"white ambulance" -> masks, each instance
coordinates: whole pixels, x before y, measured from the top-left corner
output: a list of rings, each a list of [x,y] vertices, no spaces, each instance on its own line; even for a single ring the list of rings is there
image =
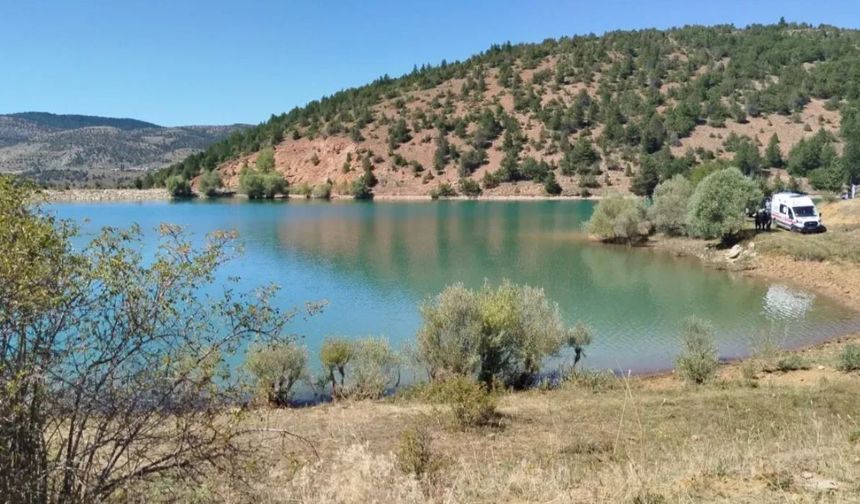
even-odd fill
[[[823,231],[822,217],[809,196],[797,193],[784,192],[773,194],[770,206],[771,216],[775,224],[790,231],[803,232],[816,232]]]

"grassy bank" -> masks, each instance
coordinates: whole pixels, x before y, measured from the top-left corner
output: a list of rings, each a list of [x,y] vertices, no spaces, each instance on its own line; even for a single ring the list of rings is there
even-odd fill
[[[860,375],[837,370],[838,358],[844,343],[833,343],[801,353],[804,369],[775,373],[766,361],[755,361],[752,372],[738,364],[722,366],[717,383],[698,387],[686,386],[673,376],[626,379],[602,376],[568,381],[555,390],[505,394],[500,399],[501,427],[458,430],[444,407],[417,399],[395,398],[379,402],[344,402],[308,409],[250,411],[244,421],[257,432],[246,438],[258,451],[234,479],[212,474],[197,485],[156,482],[141,489],[147,498],[237,502],[583,502],[852,502],[860,487]],[[418,478],[400,468],[403,458],[416,450],[404,449],[403,434],[419,426],[430,436],[425,458],[429,473]],[[311,443],[313,448],[292,435],[278,434],[285,429]]]

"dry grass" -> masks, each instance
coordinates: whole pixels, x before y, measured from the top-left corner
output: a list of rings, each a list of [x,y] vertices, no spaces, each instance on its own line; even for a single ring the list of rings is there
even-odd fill
[[[829,232],[812,235],[802,235],[797,233],[777,232],[761,236],[756,240],[760,251],[785,255],[797,260],[816,261],[825,261],[838,260],[856,263],[860,263],[860,230],[852,232]]]
[[[759,249],[765,252],[785,255],[796,260],[817,261],[843,261],[853,263],[860,263],[860,199],[822,204],[820,210],[829,231],[821,234],[805,235],[796,233],[782,232],[767,233],[758,235],[756,242]]]
[[[755,388],[739,377],[737,364],[724,367],[717,385],[686,388],[673,376],[621,380],[594,388],[588,380],[574,380],[559,389],[504,395],[499,402],[505,428],[461,431],[450,427],[446,409],[414,399],[348,402],[296,410],[256,410],[247,420],[249,426],[290,430],[313,441],[320,458],[295,438],[260,434],[248,438],[259,454],[243,468],[246,483],[216,475],[198,484],[170,485],[180,500],[271,503],[290,502],[853,502],[860,498],[860,375],[837,372],[833,355],[842,345],[830,344],[818,360],[811,349],[803,354],[812,363],[826,363],[829,367],[760,376]],[[436,467],[432,479],[417,479],[399,468],[397,454],[402,444],[400,433],[417,425],[428,434]],[[149,488],[148,500],[164,495]]]

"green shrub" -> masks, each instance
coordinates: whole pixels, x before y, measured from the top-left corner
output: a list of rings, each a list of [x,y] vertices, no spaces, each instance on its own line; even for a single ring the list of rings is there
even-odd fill
[[[258,392],[265,397],[269,403],[278,406],[288,406],[292,389],[296,382],[304,376],[307,362],[307,351],[291,342],[274,344],[264,345],[252,345],[247,352],[245,366],[255,378]]]
[[[753,180],[745,176],[736,168],[729,168],[707,175],[696,188],[690,200],[686,222],[689,232],[695,236],[703,238],[720,238],[725,241],[746,227],[748,210],[757,208],[762,197],[761,191]]]
[[[291,188],[290,193],[292,195],[302,196],[306,198],[310,196],[312,189],[308,182],[301,182],[299,185],[295,185]]]
[[[851,344],[846,346],[840,356],[840,360],[838,366],[840,370],[847,372],[860,370],[860,346]]]
[[[274,151],[271,147],[260,150],[256,160],[256,169],[264,173],[270,171],[274,168],[275,162],[274,155]]]
[[[190,182],[182,175],[175,175],[168,177],[165,181],[165,187],[172,198],[180,198],[189,197],[193,195]]]
[[[634,244],[642,242],[647,239],[651,226],[646,217],[646,209],[640,200],[624,197],[618,194],[612,194],[599,202],[592,216],[586,224],[586,231],[604,242],[627,243]]]
[[[329,384],[331,388],[332,398],[336,399],[340,397],[345,386],[346,368],[352,359],[355,351],[353,342],[341,338],[327,339],[324,340],[320,350],[320,360],[323,368],[326,372],[326,380]],[[335,372],[341,377],[338,383]]]
[[[706,321],[693,317],[684,321],[681,339],[683,349],[676,361],[676,368],[678,373],[685,382],[696,384],[707,383],[715,378],[719,362],[715,344],[713,327]]]
[[[469,377],[457,376],[448,379],[438,385],[436,393],[450,408],[456,426],[461,429],[499,425],[499,416],[497,410],[497,398],[489,392],[486,386]]]
[[[311,192],[311,197],[315,199],[330,199],[332,191],[332,184],[329,182],[325,182],[314,186]]]
[[[677,175],[672,178],[659,184],[655,189],[653,197],[653,204],[647,212],[657,231],[670,235],[684,235],[686,230],[686,220],[689,201],[693,193],[693,186],[683,175]]]
[[[562,187],[558,183],[555,176],[554,172],[549,172],[544,179],[543,183],[545,192],[549,195],[554,196],[560,195],[562,192]]]
[[[419,427],[411,427],[406,429],[401,433],[396,453],[397,464],[402,472],[413,475],[419,480],[435,472],[440,466],[440,459],[432,452],[432,438],[426,429]]]
[[[208,196],[214,196],[223,186],[223,182],[217,170],[212,170],[210,171],[204,171],[200,176],[198,180],[198,186],[199,192]]]
[[[450,197],[456,196],[457,194],[453,187],[449,183],[445,182],[441,182],[436,188],[432,189],[430,193],[431,199],[438,199],[441,197],[445,198]]]
[[[385,339],[368,337],[353,342],[353,352],[347,366],[347,375],[343,392],[345,396],[355,399],[376,399],[381,397],[390,389],[396,386],[399,382],[399,370],[400,358],[391,348]]]
[[[251,169],[246,165],[240,170],[239,181],[240,191],[244,193],[251,199],[267,198],[271,199],[277,195],[286,193],[288,185],[286,181],[280,173],[273,171],[262,171],[258,169]]]
[[[530,384],[545,358],[559,353],[565,345],[571,345],[579,355],[582,347],[590,342],[590,334],[586,337],[579,331],[566,328],[557,304],[547,299],[542,289],[517,285],[505,281],[495,289],[487,283],[479,290],[466,289],[461,283],[449,286],[438,295],[424,302],[420,309],[424,323],[418,334],[418,358],[427,368],[431,378],[438,380],[452,375],[475,376],[486,385],[501,384],[507,386],[522,387]]]
[[[355,199],[362,200],[368,200],[374,198],[369,179],[365,174],[353,181],[350,187],[350,192]]]
[[[464,177],[459,180],[459,186],[460,192],[469,197],[476,197],[480,195],[482,191],[479,184],[474,180],[470,178]]]
[[[775,369],[780,372],[785,372],[799,370],[805,370],[810,368],[809,362],[799,355],[793,354],[791,355],[784,356],[776,360]]]

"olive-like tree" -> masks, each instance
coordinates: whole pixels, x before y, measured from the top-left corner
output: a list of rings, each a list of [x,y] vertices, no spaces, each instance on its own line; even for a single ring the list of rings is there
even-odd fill
[[[215,271],[234,255],[232,234],[214,232],[202,246],[194,246],[177,226],[161,226],[156,251],[144,258],[141,231],[136,227],[126,230],[106,228],[85,248],[72,248],[75,228],[44,213],[32,204],[34,192],[7,178],[0,178],[0,331],[0,495],[8,502],[44,503],[49,502],[80,503],[105,500],[133,482],[161,475],[176,477],[195,476],[206,466],[229,470],[245,448],[236,441],[241,434],[239,416],[227,407],[248,396],[243,380],[226,364],[247,341],[288,341],[282,330],[293,314],[280,312],[269,304],[275,288],[243,293],[228,285],[220,294],[214,289]]]
[[[547,298],[542,289],[505,282],[495,288],[488,283],[478,290],[469,289],[460,284],[453,284],[421,305],[421,312],[424,323],[418,334],[418,357],[427,368],[432,379],[444,379],[450,376],[473,376],[489,386],[497,385],[523,387],[531,383],[538,372],[545,358],[558,354],[565,346],[570,346],[580,358],[583,347],[591,342],[590,333],[582,327],[571,329],[565,326],[558,305]]]
[[[725,243],[746,227],[747,214],[752,210],[756,209],[762,198],[762,194],[757,184],[734,167],[711,173],[700,182],[690,200],[687,217],[687,228],[692,235],[704,238],[721,238]]]

